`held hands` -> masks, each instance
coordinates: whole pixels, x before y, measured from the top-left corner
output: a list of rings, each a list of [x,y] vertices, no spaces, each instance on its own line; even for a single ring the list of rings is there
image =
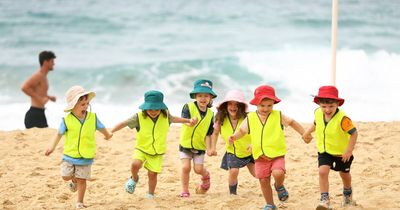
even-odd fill
[[[198,120],[197,121],[197,117],[193,117],[195,118],[190,119],[189,123],[189,127],[190,125],[191,127],[195,125],[196,125]]]
[[[110,140],[113,136],[113,133],[111,133],[103,138],[106,140]]]
[[[304,133],[302,136],[302,140],[303,138],[304,142],[308,144],[309,143],[310,143],[313,138],[311,134],[309,133]]]
[[[209,149],[211,150],[207,150],[207,155],[210,156],[217,156],[217,151],[214,149]]]

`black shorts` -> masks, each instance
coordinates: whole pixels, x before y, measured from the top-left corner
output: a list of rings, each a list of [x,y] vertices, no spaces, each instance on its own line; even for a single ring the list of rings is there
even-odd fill
[[[48,126],[45,114],[45,110],[44,108],[30,107],[25,116],[25,120],[24,121],[26,129],[34,127],[43,128],[48,127]]]
[[[351,156],[349,160],[350,161],[344,162],[342,161],[342,157],[339,157],[331,155],[327,153],[318,153],[318,165],[319,167],[323,165],[329,165],[331,169],[335,171],[339,171],[345,173],[349,173],[352,162],[354,158],[354,156]]]
[[[221,162],[221,164],[220,168],[227,170],[231,169],[232,168],[241,168],[248,165],[250,163],[254,163],[254,159],[253,159],[252,155],[248,156],[249,157],[241,158],[237,157],[233,154],[229,153],[225,153]]]

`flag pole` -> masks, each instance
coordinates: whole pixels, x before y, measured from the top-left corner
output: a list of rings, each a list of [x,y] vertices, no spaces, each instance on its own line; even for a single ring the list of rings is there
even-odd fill
[[[338,17],[338,1],[340,0],[332,0],[332,19],[331,38],[331,85],[335,86],[336,84],[336,54],[337,41],[337,37]]]

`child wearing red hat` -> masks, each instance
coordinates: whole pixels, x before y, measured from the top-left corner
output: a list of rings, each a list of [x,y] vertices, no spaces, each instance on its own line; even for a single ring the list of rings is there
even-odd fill
[[[350,170],[351,165],[354,158],[352,153],[354,149],[358,135],[357,131],[349,117],[342,111],[338,107],[344,103],[344,99],[338,97],[338,91],[336,87],[332,86],[323,86],[319,88],[318,95],[314,97],[314,102],[319,105],[314,114],[315,116],[314,124],[303,134],[303,140],[308,144],[312,139],[311,133],[315,131],[317,140],[316,140],[318,152],[319,178],[321,196],[320,201],[316,209],[319,210],[324,210],[331,209],[329,195],[329,174],[330,170],[339,171],[339,173],[343,183],[343,206],[355,205],[352,199],[352,190]]]
[[[248,113],[247,117],[241,124],[239,130],[229,137],[229,141],[232,143],[246,134],[249,133],[251,137],[252,153],[255,163],[255,176],[259,179],[260,185],[266,204],[263,210],[274,210],[277,208],[274,204],[271,185],[270,186],[271,175],[273,176],[275,181],[274,185],[278,195],[279,200],[283,202],[288,200],[289,195],[283,184],[285,176],[285,162],[284,157],[286,153],[286,142],[283,131],[284,127],[290,126],[301,135],[303,135],[304,131],[303,127],[296,121],[282,114],[281,111],[273,109],[274,104],[278,104],[281,100],[275,96],[275,91],[273,87],[265,85],[260,85],[254,92],[254,97],[249,103],[257,106],[257,111]]]

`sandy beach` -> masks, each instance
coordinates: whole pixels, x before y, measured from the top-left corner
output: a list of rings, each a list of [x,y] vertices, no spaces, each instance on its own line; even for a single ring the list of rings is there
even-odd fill
[[[246,169],[240,170],[238,196],[230,196],[227,183],[228,173],[219,168],[221,159],[224,153],[224,144],[222,140],[218,142],[218,157],[206,157],[206,166],[211,172],[211,188],[206,195],[196,195],[194,190],[200,179],[192,170],[190,184],[191,198],[178,198],[181,189],[180,180],[180,162],[178,156],[179,127],[171,127],[168,140],[168,149],[164,159],[163,171],[158,177],[158,182],[155,199],[146,199],[147,185],[147,172],[144,168],[139,172],[140,182],[134,194],[125,193],[123,186],[130,174],[131,156],[135,139],[135,131],[126,128],[115,134],[111,141],[104,141],[99,132],[97,136],[98,142],[97,158],[92,168],[92,176],[94,180],[88,183],[85,202],[89,205],[89,209],[261,209],[265,204],[257,180],[250,175]],[[56,132],[56,129],[34,129],[26,130],[0,131],[0,209],[74,209],[76,200],[76,194],[69,191],[66,184],[59,175],[59,164],[61,159],[63,139],[50,157],[45,157],[44,152]],[[400,122],[356,122],[359,133],[359,137],[354,153],[355,159],[352,166],[353,186],[354,195],[357,205],[346,209],[400,209],[400,199],[397,194],[400,190],[400,141]],[[287,209],[314,209],[319,197],[318,174],[315,143],[314,139],[309,145],[305,144],[294,130],[287,128],[286,133],[288,150],[286,158],[286,164],[287,172],[285,184],[290,194],[289,200],[283,207]],[[340,207],[342,196],[342,186],[338,173],[330,173],[330,196],[334,209],[344,209]],[[277,204],[278,199],[274,191],[274,199]]]

